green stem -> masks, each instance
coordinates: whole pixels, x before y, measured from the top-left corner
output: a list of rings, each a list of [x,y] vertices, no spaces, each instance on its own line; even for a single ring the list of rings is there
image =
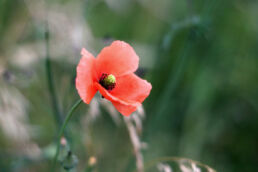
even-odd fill
[[[58,106],[58,103],[55,89],[53,79],[51,64],[49,49],[49,33],[48,24],[46,23],[45,40],[46,52],[45,69],[46,67],[47,82],[50,95],[51,99],[52,108],[53,108],[54,115],[56,122],[58,125],[60,127],[62,123],[62,115],[60,110]]]
[[[66,117],[61,127],[58,137],[57,147],[56,152],[54,158],[52,170],[52,172],[56,171],[55,170],[55,168],[58,156],[60,149],[60,141],[62,136],[63,136],[65,128],[67,125],[73,114],[73,113],[80,104],[81,104],[82,100],[81,99],[77,101],[72,107]]]

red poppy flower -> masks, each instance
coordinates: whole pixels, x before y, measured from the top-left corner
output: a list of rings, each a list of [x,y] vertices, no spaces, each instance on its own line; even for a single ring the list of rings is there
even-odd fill
[[[81,98],[85,103],[89,104],[92,99],[98,90],[102,96],[107,99],[110,100],[117,110],[123,115],[128,116],[137,109],[137,108],[144,100],[149,94],[152,87],[151,84],[135,75],[134,73],[138,67],[139,59],[133,48],[128,44],[122,41],[114,41],[111,45],[104,48],[96,58],[90,53],[86,50],[82,49],[81,53],[82,57],[77,67],[76,87]]]

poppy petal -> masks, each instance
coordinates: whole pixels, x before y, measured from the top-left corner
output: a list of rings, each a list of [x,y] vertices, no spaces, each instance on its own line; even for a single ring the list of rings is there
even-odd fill
[[[81,53],[82,57],[77,67],[76,85],[76,89],[77,89],[79,94],[81,98],[85,103],[89,104],[91,100],[94,96],[97,91],[97,89],[95,88],[93,83],[95,82],[95,68],[94,70],[95,64],[95,60],[96,60],[93,55],[84,49],[82,49]]]
[[[122,41],[114,41],[110,46],[103,48],[99,55],[97,57],[96,62],[97,60],[96,66],[100,76],[103,73],[114,74],[112,75],[119,76],[134,72],[138,67],[139,62],[139,58],[132,47],[128,44]]]
[[[119,102],[112,102],[112,103],[115,107],[122,115],[127,116],[131,115],[131,114],[137,110],[137,107],[140,105],[135,106],[131,105],[132,106],[125,105]]]
[[[131,74],[130,74],[119,77],[116,78],[116,87],[109,93],[113,96],[118,98],[122,100],[126,100],[129,101],[142,103],[146,97],[148,97],[152,88],[151,84],[145,80],[142,79],[133,73]]]
[[[122,115],[128,116],[137,109],[137,107],[141,105],[139,102],[128,101],[122,100],[117,97],[114,96],[108,91],[104,88],[98,83],[95,83],[96,88],[97,88],[102,96],[107,99],[111,101],[112,103],[116,108]]]

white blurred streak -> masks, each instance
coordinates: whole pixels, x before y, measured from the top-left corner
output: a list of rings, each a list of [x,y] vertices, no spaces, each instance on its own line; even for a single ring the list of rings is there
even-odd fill
[[[83,116],[81,122],[82,120],[82,122],[81,126],[82,124],[83,130],[86,132],[83,132],[84,134],[86,147],[90,147],[92,145],[90,131],[89,133],[90,129],[90,124],[94,122],[99,116],[100,115],[99,104],[99,103],[95,96],[91,101],[90,105],[89,103],[89,108],[86,114],[84,115]]]
[[[134,122],[138,135],[141,135],[142,131],[142,120],[146,119],[145,118],[145,114],[143,106],[142,105],[138,107],[136,112],[132,114],[131,113],[130,119]]]
[[[134,153],[135,154],[137,171],[139,172],[143,172],[144,170],[143,156],[141,152],[142,149],[147,147],[146,143],[142,143],[140,139],[139,132],[140,131],[141,133],[142,127],[142,120],[141,115],[143,118],[144,114],[139,114],[143,112],[143,110],[141,109],[139,110],[138,110],[132,114],[130,115],[132,116],[126,117],[124,115],[124,121],[127,127],[132,145],[133,145]]]
[[[94,121],[99,117],[100,113],[100,109],[98,100],[95,98],[93,98],[90,104],[89,109],[86,116],[88,123]]]
[[[211,168],[206,166],[208,172],[217,172],[215,170]]]
[[[11,63],[15,65],[20,67],[25,68],[32,65],[32,64],[36,62],[37,58],[37,56],[40,54],[38,53],[43,51],[36,51],[39,50],[38,44],[24,44],[24,45],[17,47],[16,51],[13,52],[11,56],[12,56]],[[42,56],[42,54],[39,55]]]
[[[25,146],[24,144],[23,152],[24,154],[30,158],[30,159],[35,160],[40,158],[42,153],[40,148],[39,147],[36,143],[28,142],[28,144],[27,142]]]
[[[19,91],[12,87],[7,87],[3,84],[1,84],[0,87],[0,103],[1,101],[0,108],[0,119],[1,127],[4,132],[6,136],[15,141],[20,142],[25,142],[29,140],[30,138],[30,129],[26,123],[27,123],[26,107],[28,103],[26,100],[23,96]]]
[[[89,124],[90,123],[94,122],[100,115],[100,106],[102,106],[106,109],[108,113],[111,117],[114,123],[118,126],[121,124],[121,118],[119,113],[118,112],[111,103],[107,100],[102,98],[98,98],[98,96],[95,96],[92,100],[89,106],[89,108],[87,114],[84,118],[86,119],[84,121]]]
[[[118,113],[114,108],[111,103],[106,100],[102,98],[101,99],[99,94],[98,96],[96,96],[92,99],[90,105],[89,103],[89,108],[86,114],[84,115],[83,116],[81,121],[82,121],[83,130],[85,131],[83,136],[84,138],[85,144],[88,150],[90,150],[92,147],[93,146],[91,133],[90,130],[90,125],[95,122],[98,117],[100,117],[101,112],[100,110],[100,106],[102,106],[107,110],[115,124],[118,125],[122,122]]]
[[[137,171],[139,172],[143,172],[144,170],[143,156],[141,152],[142,149],[146,149],[148,144],[141,142],[139,134],[142,132],[142,121],[145,116],[144,110],[142,106],[137,109],[137,111],[132,114],[128,117],[123,116],[123,119],[125,123],[128,130],[131,142],[132,143],[135,156],[136,160]],[[108,112],[115,123],[116,125],[120,125],[121,123],[121,116],[111,103],[108,100],[100,98],[96,95],[92,100],[90,104],[90,107],[87,113],[83,118],[82,121],[83,130],[87,132],[84,132],[85,142],[87,149],[90,149],[93,145],[91,136],[90,131],[90,124],[93,123],[100,113],[100,105],[102,105]]]
[[[197,167],[197,165],[196,164],[192,162],[190,167],[185,165],[184,163],[180,163],[180,165],[179,165],[181,170],[184,172],[201,172],[201,169]]]
[[[169,165],[168,164],[160,163],[157,165],[157,167],[159,171],[160,172],[173,172],[173,171]]]
[[[145,112],[143,106],[144,105],[142,105],[138,107],[137,111],[138,115],[142,118],[140,119],[145,119]]]
[[[20,153],[25,155],[31,158],[39,158],[41,151],[37,144],[33,143],[31,140],[31,136],[33,133],[32,127],[28,123],[27,109],[28,103],[24,96],[15,88],[8,85],[1,80],[0,81],[0,127],[5,136],[10,140],[12,146],[14,146],[15,153]]]
[[[108,112],[115,124],[118,126],[121,124],[121,119],[120,115],[113,105],[107,100],[105,99],[103,99],[99,101],[101,102],[101,103],[105,108]]]
[[[77,6],[69,4],[69,8],[64,7],[60,8],[60,6],[52,7],[48,14],[48,19],[51,36],[52,42],[50,42],[51,53],[53,53],[55,57],[71,55],[71,62],[74,62],[74,54],[79,54],[81,48],[86,47],[90,52],[91,50],[88,42],[92,40],[92,35],[90,30],[83,17],[83,13],[79,4],[77,2]]]
[[[130,9],[132,2],[131,0],[122,0],[124,1],[118,0],[105,0],[107,4],[109,7],[110,8],[114,11],[121,13],[125,13],[126,12]]]
[[[128,130],[132,144],[134,149],[134,153],[136,158],[136,164],[137,170],[138,172],[142,172],[144,171],[143,156],[141,152],[141,143],[138,135],[137,134],[136,128],[134,127],[132,122],[129,118],[125,117],[124,116],[124,120]]]
[[[200,167],[199,169],[195,163],[193,163],[191,164],[194,172],[201,172]]]
[[[193,172],[192,169],[191,169],[183,164],[180,164],[180,170],[183,172]]]
[[[84,142],[87,149],[89,151],[89,153],[93,146],[91,132],[90,133],[90,128],[91,124],[95,122],[95,121],[100,115],[100,105],[98,100],[95,95],[95,97],[91,100],[91,103],[89,104],[89,108],[85,115],[82,116],[81,122],[82,130],[84,131],[83,134]]]
[[[142,133],[142,122],[140,117],[138,116],[140,115],[133,115],[135,114],[132,115],[133,121],[134,121],[136,126],[137,132],[139,135]]]
[[[46,7],[45,0],[39,0],[35,1],[31,0],[24,0],[25,3],[27,8],[28,8],[29,12],[30,13],[32,18],[35,20],[36,24],[40,24],[43,20],[44,22],[46,18],[46,13],[45,9]]]
[[[63,3],[63,4],[52,2],[46,5],[45,0],[36,0],[38,1],[30,0],[24,0],[30,14],[31,20],[38,31],[42,32],[42,36],[46,30],[46,18],[50,34],[50,54],[51,58],[62,58],[66,57],[68,61],[72,63],[76,63],[80,57],[80,51],[82,47],[86,47],[88,51],[94,52],[88,43],[93,41],[92,34],[84,18],[84,14],[83,9],[84,6],[82,1],[74,1]],[[45,51],[44,38],[38,41],[32,43],[36,44],[40,44],[42,46],[38,49],[36,51],[34,46],[29,47],[30,51],[27,46],[26,49],[22,50],[25,47],[20,47],[18,52],[31,52],[36,53],[36,55],[30,56],[39,61],[39,57],[45,57]],[[23,63],[31,64],[28,62],[23,61],[30,61],[31,58],[20,58]],[[14,62],[18,57],[13,54]]]

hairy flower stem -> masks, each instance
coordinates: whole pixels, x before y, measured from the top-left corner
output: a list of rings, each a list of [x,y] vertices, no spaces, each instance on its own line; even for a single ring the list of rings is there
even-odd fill
[[[57,98],[54,85],[52,71],[51,67],[51,63],[49,49],[49,31],[47,21],[46,23],[45,39],[46,53],[45,66],[46,70],[47,80],[48,87],[51,99],[52,108],[53,108],[54,115],[56,122],[60,129],[62,122],[62,115],[60,110],[58,106]]]
[[[55,168],[58,156],[60,149],[60,141],[64,133],[65,128],[67,125],[73,114],[73,113],[80,104],[81,104],[82,100],[81,99],[77,101],[72,107],[65,118],[65,119],[62,125],[58,136],[57,145],[56,152],[54,157],[52,169],[51,171],[54,172],[55,170]]]

